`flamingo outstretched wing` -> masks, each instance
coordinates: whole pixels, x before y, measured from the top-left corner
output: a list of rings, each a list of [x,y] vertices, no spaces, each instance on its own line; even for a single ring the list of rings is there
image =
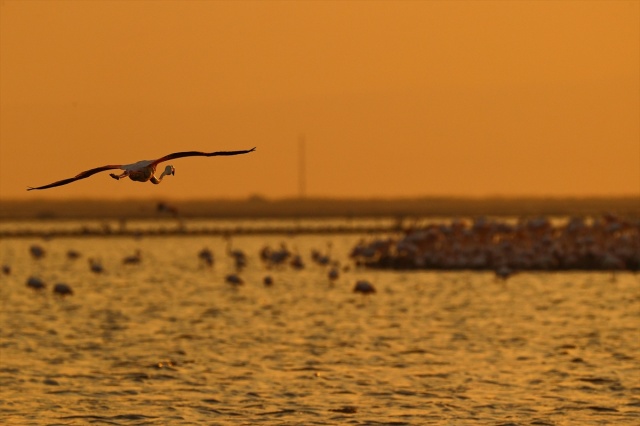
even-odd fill
[[[203,156],[207,157],[216,156],[230,156],[244,154],[249,153],[255,151],[255,147],[249,150],[231,151],[221,151],[208,153],[199,151],[188,151],[172,153],[157,159],[153,161],[153,164],[156,165],[162,162],[184,157],[195,156]]]
[[[74,177],[54,182],[50,184],[38,187],[28,187],[27,190],[40,190],[49,188],[68,184],[78,180],[87,178],[97,173],[108,170],[119,169],[121,168],[121,165],[108,165],[99,167],[87,170],[80,173]]]
[[[117,169],[122,169],[129,170],[129,167],[142,167],[155,166],[162,162],[178,158],[192,156],[203,156],[207,157],[216,156],[228,156],[244,154],[255,151],[255,147],[249,150],[235,151],[221,151],[208,153],[199,151],[190,151],[178,152],[170,154],[150,162],[145,161],[129,165],[108,165],[87,170],[80,173],[74,177],[54,182],[50,184],[38,187],[28,187],[27,190],[40,190],[68,184],[78,180],[86,178],[103,171]]]

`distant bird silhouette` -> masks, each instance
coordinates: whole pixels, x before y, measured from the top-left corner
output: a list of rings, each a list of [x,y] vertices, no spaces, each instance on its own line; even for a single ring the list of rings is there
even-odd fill
[[[369,282],[365,280],[359,280],[354,287],[353,292],[358,293],[365,295],[376,293],[376,291],[373,285]]]
[[[227,235],[226,238],[227,242],[226,251],[227,255],[234,259],[234,263],[237,271],[239,271],[247,265],[247,256],[243,250],[237,249],[232,248],[232,239],[231,235]]]
[[[515,272],[515,271],[508,266],[506,265],[500,265],[499,267],[495,269],[494,273],[497,280],[504,281],[508,280]]]
[[[212,267],[214,264],[214,256],[212,251],[206,247],[205,246],[198,254],[199,259],[209,267]]]
[[[229,274],[225,277],[225,281],[229,284],[230,284],[234,287],[240,286],[244,284],[244,280],[238,275],[236,274]]]
[[[179,213],[177,208],[165,202],[158,202],[157,206],[156,207],[156,211],[159,213],[165,213],[169,214],[174,217],[178,217]]]
[[[73,295],[73,291],[70,286],[64,283],[56,283],[53,289],[53,293],[58,296],[63,297],[71,295]]]
[[[264,275],[263,282],[264,286],[266,286],[268,287],[273,285],[273,279],[270,275],[266,275],[265,277]]]
[[[42,290],[46,288],[46,284],[40,279],[36,277],[30,276],[32,277],[29,277],[26,283],[27,286],[32,289],[38,291]]]
[[[331,242],[327,242],[327,250],[325,254],[324,254],[317,250],[316,249],[312,250],[312,255],[311,253],[312,260],[321,266],[328,266],[331,261],[330,252],[332,247],[332,243]]]
[[[291,253],[283,242],[278,250],[272,250],[269,246],[265,246],[261,249],[260,253],[260,257],[267,267],[276,266],[282,266],[291,255]]]
[[[41,246],[35,244],[30,246],[30,252],[31,256],[35,259],[40,259],[45,256],[46,252]]]
[[[69,249],[66,254],[68,259],[73,260],[74,260],[80,257],[81,255],[78,251],[71,249]]]
[[[328,273],[328,277],[331,284],[335,284],[333,283],[338,279],[340,274],[337,266],[333,266],[329,271]]]
[[[122,261],[123,264],[138,264],[142,261],[141,252],[138,248],[135,253],[135,254],[124,257]]]
[[[90,266],[90,270],[95,273],[99,274],[104,272],[104,268],[101,262],[101,261],[91,258],[89,258],[88,261]]]
[[[119,175],[111,173],[110,176],[117,180],[127,177],[134,181],[143,182],[151,181],[154,184],[159,184],[165,175],[175,175],[175,168],[171,165],[167,165],[162,174],[158,177],[155,176],[156,167],[160,163],[174,159],[192,156],[203,156],[207,157],[216,156],[228,156],[244,154],[254,151],[255,147],[249,150],[237,151],[222,151],[209,153],[197,151],[189,151],[172,153],[155,160],[145,160],[130,164],[120,165],[107,165],[87,170],[80,173],[74,177],[57,181],[47,185],[36,187],[28,187],[27,190],[40,190],[68,184],[91,176],[102,171],[119,169],[125,171]]]
[[[6,264],[2,265],[2,272],[6,275],[10,275],[11,273],[11,266]]]
[[[290,262],[290,266],[295,269],[298,270],[304,269],[305,265],[304,262],[299,254],[295,254]]]

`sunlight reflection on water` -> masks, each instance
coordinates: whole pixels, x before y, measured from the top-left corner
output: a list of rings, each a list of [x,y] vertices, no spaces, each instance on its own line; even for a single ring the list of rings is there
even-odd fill
[[[491,273],[455,272],[421,272],[401,273],[348,268],[332,287],[325,268],[310,261],[311,249],[326,251],[344,267],[358,235],[254,236],[232,238],[232,248],[246,251],[249,262],[241,273],[246,285],[235,288],[225,282],[225,275],[236,272],[224,238],[196,237],[186,238],[10,240],[0,241],[0,263],[11,265],[12,274],[2,276],[0,326],[0,421],[4,424],[358,424],[637,424],[640,420],[640,338],[640,281],[638,275],[593,273],[519,274],[500,284]],[[257,255],[265,243],[277,248],[281,241],[304,257],[305,269],[265,269]],[[368,298],[352,293],[352,288],[358,278],[373,282],[378,292]],[[76,294],[65,299],[55,298],[50,289],[58,282],[68,283]],[[212,269],[201,265],[196,254],[205,246],[212,250],[216,262]],[[24,284],[31,275],[41,277],[48,285],[46,292],[36,293]],[[29,246],[36,242],[46,248],[46,257],[35,261],[29,254]],[[106,273],[93,274],[86,263],[88,258],[100,258]],[[142,263],[123,266],[122,259],[141,249]],[[72,261],[65,255],[70,248],[81,252],[81,258]],[[261,284],[266,273],[274,278],[271,288]]]

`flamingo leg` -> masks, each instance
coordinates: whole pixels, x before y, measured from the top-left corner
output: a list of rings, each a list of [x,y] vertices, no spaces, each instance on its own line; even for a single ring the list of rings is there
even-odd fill
[[[128,173],[130,172],[126,171],[119,175],[117,175],[113,173],[110,174],[111,177],[117,180],[127,177],[130,174]]]

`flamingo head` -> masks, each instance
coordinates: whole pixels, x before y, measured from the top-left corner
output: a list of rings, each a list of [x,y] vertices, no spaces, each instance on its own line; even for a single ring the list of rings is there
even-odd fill
[[[174,166],[170,165],[167,165],[165,168],[164,173],[162,174],[167,175],[175,175],[175,170]]]

